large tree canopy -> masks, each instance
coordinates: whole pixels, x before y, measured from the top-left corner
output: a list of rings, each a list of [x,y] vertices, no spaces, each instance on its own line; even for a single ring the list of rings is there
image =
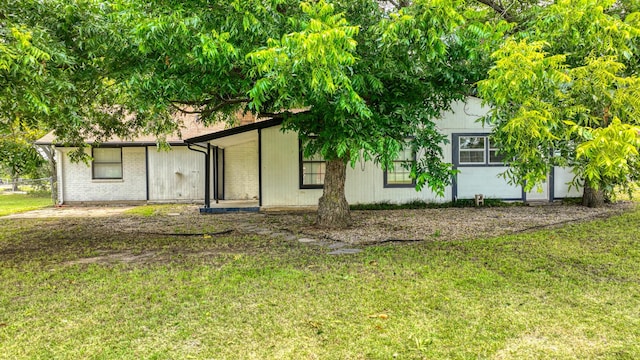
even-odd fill
[[[127,94],[110,76],[111,54],[118,49],[108,41],[121,32],[111,18],[112,4],[89,0],[68,1],[62,0],[30,1],[26,0],[11,0],[0,3],[0,133],[7,132],[16,121],[29,128],[54,129],[61,142],[80,145],[89,134],[100,140],[115,134],[125,137],[141,129],[136,123],[122,121],[124,111],[114,104],[125,103]]]
[[[300,2],[291,0],[173,2],[159,1],[124,1],[115,5],[112,17],[123,34],[111,40],[120,49],[112,52],[111,76],[129,95],[121,105],[137,115],[138,122],[155,125],[155,130],[167,130],[173,126],[171,114],[177,111],[197,111],[205,121],[215,121],[241,110],[282,118],[284,130],[297,130],[308,154],[319,154],[327,160],[324,194],[319,203],[319,224],[327,226],[345,226],[349,221],[348,205],[344,195],[345,167],[363,158],[387,166],[404,146],[411,146],[422,154],[420,161],[410,166],[419,188],[426,186],[442,194],[452,175],[451,165],[442,161],[441,144],[447,140],[437,131],[434,121],[455,100],[463,98],[483,73],[477,69],[487,62],[484,55],[501,35],[479,20],[483,12],[467,11],[454,1],[418,1],[383,7],[373,0]]]
[[[443,163],[440,144],[447,140],[437,131],[433,120],[455,100],[464,98],[474,82],[481,78],[491,44],[501,35],[481,21],[487,14],[453,0],[379,1],[215,0],[182,2],[169,0],[142,1],[50,0],[39,2],[11,0],[0,5],[0,77],[3,92],[0,96],[0,119],[6,124],[15,120],[56,130],[59,141],[78,144],[88,135],[100,140],[114,134],[124,137],[140,132],[161,135],[176,129],[175,112],[198,112],[204,121],[232,120],[231,115],[241,110],[284,119],[284,129],[298,132],[308,154],[321,154],[328,162],[323,196],[319,205],[319,224],[329,226],[345,226],[350,220],[344,193],[345,166],[362,158],[387,166],[404,146],[411,146],[424,156],[410,167],[420,189],[424,185],[441,194],[451,177],[451,165]]]
[[[489,71],[489,79],[480,82],[480,95],[494,107],[486,121],[495,126],[493,135],[509,162],[508,178],[528,189],[545,180],[552,166],[570,166],[576,174],[574,185],[585,186],[584,205],[597,206],[603,201],[603,195],[613,195],[614,186],[627,186],[640,175],[640,159],[638,153],[640,142],[640,81],[639,74],[640,42],[639,13],[629,14],[625,21],[607,12],[614,3],[588,0],[562,0],[539,10],[539,16],[528,27],[528,31],[512,35],[493,56],[497,64]]]

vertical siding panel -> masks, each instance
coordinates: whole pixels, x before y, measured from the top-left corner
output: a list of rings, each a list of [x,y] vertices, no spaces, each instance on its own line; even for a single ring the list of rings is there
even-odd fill
[[[561,167],[554,167],[554,198],[575,197],[582,197],[582,189],[575,189],[577,188],[572,186],[570,190],[568,184],[572,181],[575,176],[571,168]]]
[[[258,144],[257,140],[253,140],[241,144],[225,147],[225,199],[234,200],[249,200],[258,198]]]
[[[278,126],[270,128],[263,129],[262,133],[263,139],[263,206],[267,207],[272,206],[308,206],[317,205],[317,202],[322,193],[322,189],[299,189],[299,149],[297,133],[289,132],[283,133]]]
[[[158,147],[153,147],[149,148],[149,201],[202,201],[204,197],[204,154],[190,150],[184,146],[174,146],[168,151],[158,151]]]

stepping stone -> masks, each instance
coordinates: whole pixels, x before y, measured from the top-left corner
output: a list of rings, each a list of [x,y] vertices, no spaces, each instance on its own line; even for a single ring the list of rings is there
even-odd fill
[[[285,237],[290,234],[283,232],[275,232],[270,235],[273,237]]]
[[[302,238],[298,239],[299,242],[304,243],[315,243],[316,241],[315,239],[307,238]]]
[[[339,249],[344,247],[348,245],[345,243],[337,242],[329,245],[328,248],[333,249]]]
[[[354,249],[342,248],[330,252],[327,254],[332,255],[337,255],[350,254],[354,254],[362,252],[362,250],[360,249]]]

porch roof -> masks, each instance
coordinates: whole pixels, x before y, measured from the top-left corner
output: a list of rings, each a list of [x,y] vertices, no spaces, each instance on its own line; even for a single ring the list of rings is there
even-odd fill
[[[221,131],[217,131],[207,134],[199,136],[188,138],[183,141],[186,143],[197,143],[208,142],[212,140],[219,139],[231,136],[245,133],[250,131],[267,128],[275,126],[281,125],[284,119],[278,118],[273,118],[271,119],[265,120],[236,127],[225,129]]]

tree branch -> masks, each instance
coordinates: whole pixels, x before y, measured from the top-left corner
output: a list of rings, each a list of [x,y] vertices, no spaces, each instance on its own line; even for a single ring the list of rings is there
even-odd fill
[[[283,118],[295,115],[306,114],[311,112],[310,108],[307,110],[297,112],[293,112],[288,110],[281,112],[271,113],[273,112],[260,112],[257,117],[268,117],[276,119],[283,119]]]
[[[516,22],[516,21],[515,17],[510,14],[504,7],[492,0],[477,0],[478,2],[490,7],[492,9],[505,20],[509,22]]]
[[[186,114],[201,114],[206,117],[223,108],[224,106],[248,102],[252,99],[247,97],[235,98],[228,98],[218,97],[218,99],[207,99],[200,101],[192,101],[170,100],[171,106],[182,112]],[[205,105],[205,109],[199,110],[186,110],[178,105],[188,105],[201,107]],[[219,102],[210,108],[209,105],[213,103],[215,102]]]

